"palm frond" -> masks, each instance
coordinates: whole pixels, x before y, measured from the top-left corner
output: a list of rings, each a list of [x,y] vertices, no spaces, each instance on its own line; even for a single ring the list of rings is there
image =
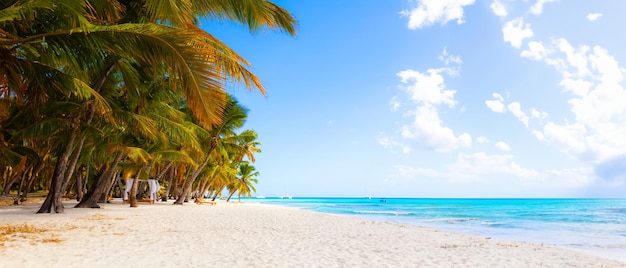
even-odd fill
[[[155,161],[161,162],[162,161],[173,161],[177,163],[180,163],[189,165],[195,168],[195,167],[199,164],[195,161],[188,155],[184,152],[176,150],[165,150],[161,151],[153,152],[152,155]]]
[[[151,117],[144,115],[137,114],[132,112],[121,110],[113,110],[113,116],[117,121],[118,123],[123,125],[125,129],[128,133],[133,133],[142,137],[149,139],[157,139],[159,135],[159,131],[157,127],[157,123]]]
[[[288,11],[266,0],[196,0],[194,6],[198,11],[199,15],[220,19],[225,19],[237,21],[247,26],[252,31],[257,31],[267,27],[274,30],[281,30],[293,35],[296,35],[297,20]]]
[[[150,21],[182,26],[192,24],[194,20],[192,13],[192,8],[193,4],[191,0],[154,0],[150,1],[146,1],[144,7],[147,15]]]
[[[177,144],[184,144],[194,150],[200,150],[200,145],[198,139],[195,135],[193,131],[182,124],[171,120],[156,113],[152,113],[150,117],[155,121],[158,128],[173,142]]]
[[[114,149],[123,151],[128,159],[135,163],[140,164],[146,164],[152,157],[145,149],[137,147],[128,147],[114,146]]]

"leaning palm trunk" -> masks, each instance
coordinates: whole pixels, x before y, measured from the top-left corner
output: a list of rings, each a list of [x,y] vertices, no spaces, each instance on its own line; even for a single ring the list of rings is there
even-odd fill
[[[182,205],[188,197],[195,182],[195,181],[204,167],[205,167],[208,162],[209,158],[209,156],[207,156],[207,157],[203,163],[196,169],[192,173],[184,182],[183,184],[182,191],[173,204]]]
[[[231,198],[234,194],[234,193],[238,191],[234,190],[230,192],[228,197],[226,201],[229,202]]]
[[[62,185],[66,185],[65,178],[66,167],[78,133],[77,124],[79,120],[76,117],[73,121],[73,128],[65,150],[58,156],[53,175],[49,192],[45,200],[37,213],[64,213],[64,208],[61,200],[64,190]]]
[[[185,180],[182,186],[182,190],[180,194],[177,197],[177,198],[173,204],[180,205],[181,205],[186,201],[191,190],[191,188],[193,184],[193,182],[191,178],[187,178],[189,179]]]
[[[87,137],[83,134],[79,142],[76,147],[73,151],[71,156],[69,162],[65,175],[64,181],[64,185],[62,187],[63,190],[67,189],[67,185],[72,177],[74,173],[76,166],[86,138]]]
[[[84,173],[82,174],[77,174],[76,179],[76,191],[77,195],[76,199],[79,203],[83,198],[84,194],[83,190],[84,186],[83,185]],[[84,164],[80,169],[83,170],[84,168]],[[86,184],[86,179],[85,182]]]
[[[206,157],[200,166],[193,172],[192,173],[186,182],[187,183],[183,185],[183,191],[178,197],[174,204],[182,205],[185,200],[191,191],[191,187],[192,188],[195,181],[201,172],[206,166],[208,163],[210,159],[210,154],[213,148],[212,146]]]
[[[129,199],[130,207],[138,207],[137,192],[137,188],[139,179],[142,172],[146,165],[145,164],[141,166],[141,167],[137,172],[137,173],[132,183],[132,187],[131,187]]]
[[[100,195],[99,199],[98,200],[99,203],[105,203],[108,201],[108,197],[112,188],[113,188],[113,184],[114,184],[119,175],[118,174],[114,174],[108,178],[110,179],[109,180],[107,180],[107,184],[102,188],[104,189]]]
[[[171,170],[170,168],[169,180],[168,182],[166,191],[162,199],[163,202],[165,202],[168,200],[170,193],[170,191],[172,187],[173,179],[175,174],[175,170],[173,167]]]
[[[77,147],[73,149],[75,141],[78,137],[79,131],[79,126],[81,123],[81,119],[77,117],[72,119],[71,135],[65,150],[57,160],[57,164],[55,167],[55,171],[53,174],[51,188],[46,199],[37,213],[51,213],[53,210],[57,213],[62,213],[64,210],[61,200],[62,194],[65,190],[70,178],[66,173],[70,175],[74,172],[69,170],[74,168],[77,160],[81,153],[85,138],[85,136],[82,136]],[[98,80],[93,88],[97,92],[100,91],[106,79],[114,69],[115,65],[112,62],[107,69]],[[85,121],[86,125],[90,125],[95,113],[95,108],[92,102],[88,107]],[[73,156],[71,162],[70,159],[71,154]],[[68,166],[68,161],[70,161],[70,166]]]
[[[43,169],[44,165],[41,161],[40,163],[38,163],[34,171],[30,173],[28,178],[27,178],[25,183],[21,187],[20,191],[22,194],[20,198],[20,202],[23,202],[27,200],[28,193],[29,193],[33,182],[34,182],[37,177],[38,173]]]
[[[157,180],[161,180],[161,179],[165,174],[171,167],[173,165],[173,161],[169,161],[167,165],[156,175],[155,179]]]
[[[112,164],[108,169],[104,166],[98,175],[95,182],[91,188],[87,193],[83,199],[74,207],[79,208],[101,208],[97,203],[101,195],[107,188],[108,182],[115,172],[118,164],[123,157],[123,153],[120,151],[118,151]]]
[[[3,190],[2,195],[9,195],[11,189],[13,185],[21,175],[23,178],[23,174],[25,174],[25,171],[20,171],[22,172],[17,172],[11,176],[5,184]]]
[[[223,186],[221,187],[217,190],[215,191],[215,195],[213,196],[212,201],[215,201],[219,194],[223,191],[224,187]]]
[[[205,181],[204,186],[200,188],[200,193],[204,194],[205,192],[209,191],[209,195],[208,194],[207,198],[210,198],[213,192],[208,190],[214,185],[212,184],[216,181],[215,179],[211,179],[210,182],[207,180]]]

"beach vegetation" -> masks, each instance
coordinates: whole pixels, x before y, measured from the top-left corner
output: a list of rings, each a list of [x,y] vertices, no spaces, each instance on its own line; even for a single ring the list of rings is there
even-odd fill
[[[74,193],[79,201],[78,207],[99,207],[97,203],[106,201],[112,187],[120,184],[125,170],[132,171],[131,206],[137,206],[135,198],[143,192],[139,181],[154,177],[167,185],[166,197],[175,194],[178,205],[190,196],[223,188],[244,160],[254,161],[254,154],[260,152],[254,131],[248,130],[238,132],[245,121],[248,112],[227,93],[229,86],[240,86],[265,94],[265,89],[256,75],[250,71],[250,63],[212,35],[198,27],[202,19],[236,21],[255,31],[266,29],[279,30],[291,35],[296,33],[296,20],[288,11],[266,0],[159,1],[155,0],[9,0],[0,2],[0,166],[2,170],[2,194],[16,188],[24,199],[30,191],[47,190],[47,195],[38,213],[63,213],[62,197]]]
[[[260,174],[253,165],[246,161],[243,161],[239,166],[239,171],[237,175],[237,178],[233,180],[228,184],[229,195],[228,202],[236,191],[238,194],[238,200],[243,195],[249,198],[256,190],[254,185],[258,182],[257,181],[256,177],[260,175]]]

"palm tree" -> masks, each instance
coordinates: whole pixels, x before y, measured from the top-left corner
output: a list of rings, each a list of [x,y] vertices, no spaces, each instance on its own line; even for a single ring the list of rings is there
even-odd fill
[[[239,171],[237,175],[237,179],[232,182],[229,186],[229,196],[227,200],[228,202],[236,191],[238,194],[238,198],[239,200],[242,194],[250,198],[252,193],[256,192],[254,185],[258,182],[255,177],[260,175],[254,166],[250,165],[248,161],[243,161],[239,166]]]
[[[198,177],[209,162],[211,160],[212,154],[216,153],[216,149],[222,146],[224,138],[234,135],[236,129],[242,127],[247,117],[247,110],[243,107],[233,98],[229,97],[227,104],[224,110],[222,120],[219,124],[215,124],[207,131],[200,129],[199,130],[200,137],[204,137],[204,145],[206,149],[204,153],[203,159],[197,167],[192,169],[184,184],[182,193],[175,202],[175,204],[182,204],[189,194]]]
[[[137,85],[149,78],[136,68],[146,68],[167,78],[162,81],[184,94],[186,102],[197,123],[207,128],[219,124],[226,101],[224,89],[226,79],[243,83],[246,87],[264,90],[257,77],[249,71],[247,62],[221,42],[194,25],[200,16],[239,21],[256,30],[266,27],[283,30],[291,34],[295,33],[295,19],[286,11],[268,1],[260,0],[230,1],[167,1],[71,1],[40,0],[36,1],[14,1],[0,2],[0,53],[3,59],[0,69],[0,97],[14,100],[14,107],[32,107],[45,113],[31,114],[32,122],[29,129],[39,129],[40,133],[52,134],[52,139],[59,137],[52,152],[56,163],[51,180],[51,190],[39,212],[62,212],[61,194],[69,181],[86,142],[94,140],[86,130],[94,127],[95,122],[113,122],[111,108],[106,96],[119,92],[120,81],[126,87]],[[56,107],[64,107],[52,117],[44,110]],[[0,114],[6,114],[6,100],[0,108]]]

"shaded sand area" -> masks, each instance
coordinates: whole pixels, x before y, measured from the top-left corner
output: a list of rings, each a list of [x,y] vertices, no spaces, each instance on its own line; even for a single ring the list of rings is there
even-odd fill
[[[182,206],[175,206],[170,203],[140,204],[139,208],[131,208],[117,200],[110,204],[105,204],[103,209],[73,209],[73,202],[66,202],[66,214],[34,214],[40,205],[34,204],[0,207],[0,267],[210,267],[215,266],[238,267],[626,267],[626,263],[604,259],[557,247],[519,242],[502,241],[415,226],[371,221],[343,216],[325,214],[293,208],[247,203],[219,203],[214,206],[189,203]]]

